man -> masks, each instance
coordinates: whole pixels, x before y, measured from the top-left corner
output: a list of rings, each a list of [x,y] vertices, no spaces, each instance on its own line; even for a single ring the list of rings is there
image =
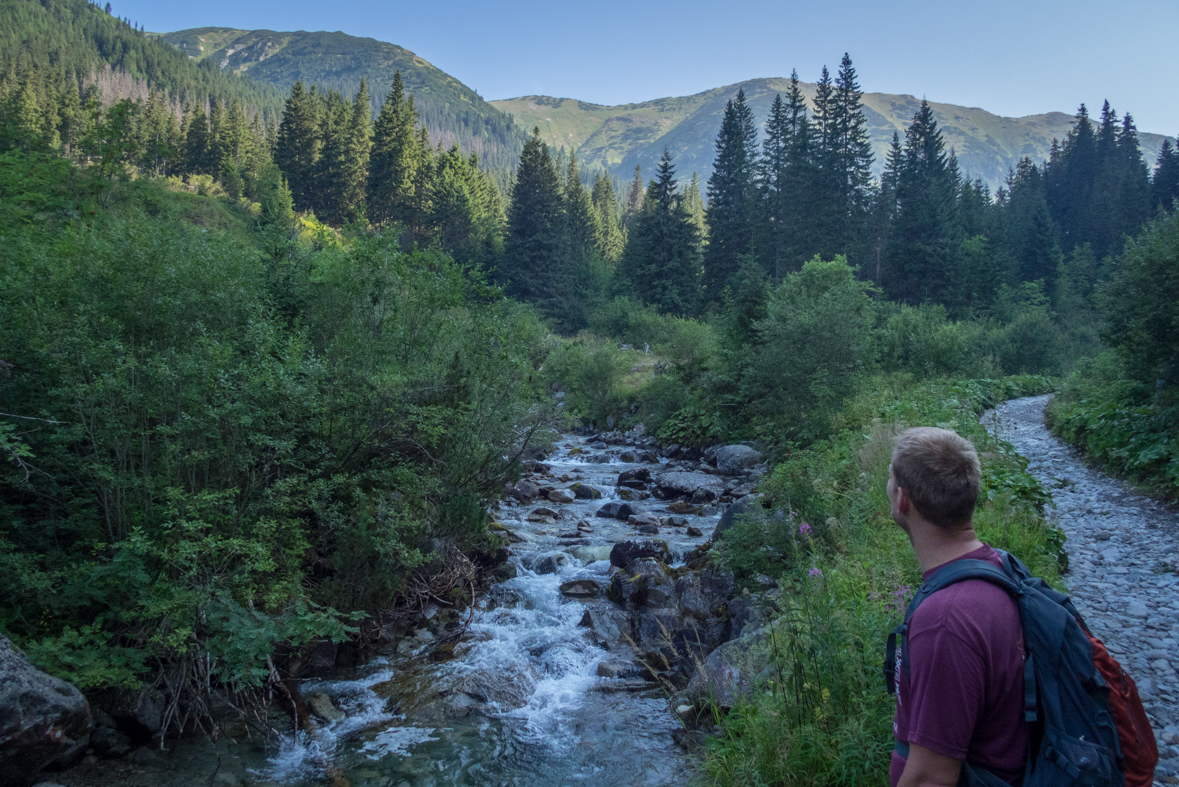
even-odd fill
[[[964,761],[1015,785],[1022,777],[1029,743],[1029,729],[1023,718],[1023,642],[1018,608],[1004,590],[984,580],[965,580],[934,593],[919,606],[909,625],[905,667],[898,661],[894,676],[898,703],[893,727],[898,749],[893,754],[889,777],[892,787],[955,787]],[[1001,565],[1000,554],[977,538],[971,520],[980,488],[980,465],[974,446],[954,432],[935,428],[914,428],[901,433],[894,449],[887,488],[892,518],[908,535],[926,580],[945,564],[968,557]]]

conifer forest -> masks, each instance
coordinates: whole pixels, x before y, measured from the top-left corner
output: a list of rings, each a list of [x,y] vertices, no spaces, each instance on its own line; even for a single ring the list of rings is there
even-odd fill
[[[1044,507],[1050,496],[1011,447],[988,436],[978,416],[1004,399],[1053,392],[1047,424],[1094,465],[1164,501],[1179,499],[1179,158],[1171,137],[1148,158],[1129,108],[1088,96],[1046,158],[1022,157],[997,189],[961,165],[930,103],[922,100],[878,161],[852,57],[816,69],[806,95],[797,71],[760,117],[739,88],[724,102],[709,172],[684,171],[671,152],[621,178],[494,109],[442,99],[444,82],[402,70],[380,85],[361,73],[274,85],[186,53],[112,8],[82,0],[3,0],[0,24],[0,633],[38,670],[63,681],[89,703],[88,741],[65,757],[12,771],[0,739],[0,782],[77,784],[183,784],[162,765],[201,744],[201,768],[247,740],[252,765],[221,784],[558,784],[594,767],[623,783],[602,742],[597,765],[488,765],[489,728],[525,752],[543,688],[563,675],[547,656],[490,688],[476,681],[479,648],[501,640],[504,610],[545,609],[596,681],[625,687],[576,691],[671,721],[635,762],[673,762],[661,784],[887,785],[893,701],[879,690],[880,646],[921,572],[887,513],[888,443],[902,425],[948,424],[976,442],[984,461],[977,529],[1065,588],[1070,546]],[[710,653],[738,641],[737,622],[778,634],[754,658],[760,678],[731,700],[693,696]],[[385,766],[348,764],[396,730],[471,730],[389,745]],[[664,546],[639,568],[605,549],[651,536]],[[682,585],[692,582],[720,596],[689,615]],[[648,613],[658,593],[678,597],[676,621]],[[552,610],[521,595],[549,574]],[[698,477],[690,488],[659,481],[661,469]],[[615,735],[656,722],[619,713]],[[433,758],[438,771],[379,771]],[[369,707],[331,681],[357,681]],[[275,770],[298,748],[299,770]],[[378,658],[381,679],[356,677]],[[725,456],[757,456],[730,472]],[[668,637],[652,645],[645,619]],[[617,525],[617,544],[593,540]],[[511,639],[515,654],[540,646]],[[604,505],[632,511],[607,520]]]

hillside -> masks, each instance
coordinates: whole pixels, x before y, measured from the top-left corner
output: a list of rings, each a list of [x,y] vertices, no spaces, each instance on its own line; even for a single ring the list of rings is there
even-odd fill
[[[511,116],[524,128],[538,127],[549,144],[575,148],[585,172],[604,167],[622,179],[629,178],[636,164],[651,173],[665,145],[673,154],[680,174],[696,172],[705,180],[711,172],[715,141],[725,103],[742,88],[759,123],[765,121],[774,95],[788,91],[789,79],[776,78],[750,80],[684,97],[665,98],[634,104],[607,106],[580,102],[574,99],[530,96],[489,102]],[[1072,115],[1056,112],[1019,118],[1000,117],[981,109],[930,102],[948,145],[955,149],[961,168],[972,176],[982,177],[993,190],[1002,184],[1008,170],[1024,155],[1038,161],[1047,158],[1053,138],[1063,139],[1072,122]],[[863,99],[875,154],[875,172],[880,173],[894,131],[902,135],[921,102],[910,95],[865,93]],[[1165,136],[1142,132],[1140,138],[1145,158],[1152,164]],[[814,84],[800,84],[809,101],[813,99]]]
[[[166,91],[173,103],[238,100],[247,107],[261,112],[267,121],[278,121],[282,110],[283,94],[272,86],[192,62],[176,51],[85,0],[6,0],[0,4],[0,72],[20,73],[29,68],[43,71],[43,77],[57,83],[67,80],[86,86],[96,83],[108,103],[123,97],[141,97],[150,89]]]
[[[279,32],[267,30],[248,31],[217,27],[207,27],[162,34],[160,39],[198,61],[214,63],[225,72],[244,74],[287,92],[298,79],[324,90],[335,89],[350,97],[355,92],[362,77],[366,77],[377,108],[384,102],[396,71],[400,70],[407,90],[414,94],[417,108],[434,141],[448,146],[455,141],[465,150],[476,150],[489,168],[502,169],[514,166],[524,139],[523,131],[464,84],[403,47],[369,38],[354,37],[338,32]]]

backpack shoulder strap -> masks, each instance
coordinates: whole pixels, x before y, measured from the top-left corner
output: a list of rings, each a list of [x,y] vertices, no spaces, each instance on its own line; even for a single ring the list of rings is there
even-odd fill
[[[976,559],[956,560],[940,568],[922,584],[907,606],[903,622],[892,631],[888,638],[886,660],[884,666],[886,688],[890,694],[895,693],[895,672],[897,664],[898,637],[902,655],[901,668],[907,672],[909,665],[903,653],[906,649],[905,642],[911,620],[921,603],[932,594],[953,584],[972,579],[982,579],[1000,587],[1016,598],[1022,594],[1017,569],[1008,560],[1018,562],[1007,553],[1002,552],[1004,567],[1000,568],[986,561]]]

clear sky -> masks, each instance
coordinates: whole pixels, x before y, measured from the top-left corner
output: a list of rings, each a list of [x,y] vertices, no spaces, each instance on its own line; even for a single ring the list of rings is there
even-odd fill
[[[689,94],[750,78],[787,76],[794,67],[804,81],[814,81],[824,63],[834,72],[844,51],[850,52],[864,90],[910,94],[1014,117],[1051,111],[1073,112],[1084,101],[1095,116],[1106,98],[1118,113],[1131,112],[1140,130],[1171,135],[1179,134],[1179,94],[1175,54],[1179,49],[1179,0],[998,0],[963,2],[845,0],[837,3],[758,0],[735,2],[611,0],[583,3],[539,3],[532,0],[419,2],[291,0],[112,0],[112,12],[159,32],[206,26],[283,30],[333,30],[390,41],[411,50],[491,99],[543,93],[609,105]]]

